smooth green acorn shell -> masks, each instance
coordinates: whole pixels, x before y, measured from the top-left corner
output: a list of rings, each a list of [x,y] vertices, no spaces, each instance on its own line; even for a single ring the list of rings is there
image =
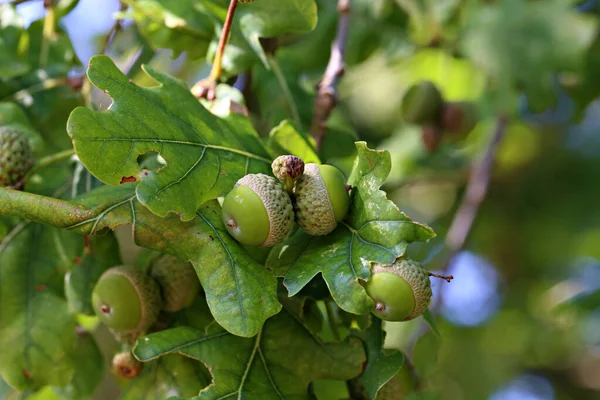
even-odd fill
[[[444,103],[441,93],[435,84],[429,81],[422,81],[410,87],[404,95],[402,102],[401,109],[403,119],[408,123],[421,125],[429,123],[434,123],[438,121],[440,117]]]
[[[371,312],[382,320],[391,321],[402,321],[408,318],[413,312],[415,308],[415,297],[412,289],[409,283],[401,277],[390,272],[382,272],[374,274],[368,282],[365,288],[370,297],[376,302],[376,308]]]
[[[284,239],[292,228],[294,217],[292,203],[290,198],[281,185],[275,178],[262,174],[249,174],[240,179],[230,193],[225,197],[222,207],[223,222],[228,232],[239,242],[243,244],[266,247],[272,246]]]
[[[343,174],[335,167],[328,165],[319,165],[310,163],[305,165],[305,172],[297,181],[294,189],[296,220],[303,230],[310,235],[317,236],[325,235],[333,231],[337,225],[347,214],[350,206],[350,199],[347,191]]]
[[[365,286],[366,291],[376,304],[373,314],[386,321],[405,321],[413,319],[422,314],[428,307],[432,294],[431,285],[428,272],[419,262],[406,258],[400,258],[390,265],[375,264],[372,269],[372,276]]]
[[[99,279],[92,293],[92,306],[102,322],[114,331],[124,333],[128,337],[132,337],[144,331],[156,321],[161,308],[160,290],[157,283],[140,269],[130,266],[117,266],[106,271]]]

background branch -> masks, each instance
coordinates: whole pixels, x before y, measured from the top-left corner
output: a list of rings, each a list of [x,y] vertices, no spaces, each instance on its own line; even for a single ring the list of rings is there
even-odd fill
[[[340,15],[338,24],[336,37],[332,45],[332,49],[329,61],[324,76],[318,86],[317,96],[314,103],[313,119],[311,124],[310,133],[316,142],[317,150],[320,150],[324,138],[326,134],[326,123],[337,102],[337,87],[340,79],[343,74],[345,66],[344,62],[346,46],[347,45],[350,21],[350,0],[338,0],[338,11]]]
[[[498,147],[505,133],[508,121],[506,117],[502,116],[497,118],[496,124],[491,141],[482,159],[472,169],[462,201],[453,219],[446,236],[445,245],[449,252],[440,274],[445,276],[451,268],[456,259],[457,254],[462,250],[470,233],[481,204],[486,196],[493,166]],[[431,307],[431,311],[435,313],[441,304],[442,294],[441,290],[436,302]]]

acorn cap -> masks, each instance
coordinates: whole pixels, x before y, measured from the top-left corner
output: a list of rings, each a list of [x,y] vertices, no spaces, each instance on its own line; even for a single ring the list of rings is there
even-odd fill
[[[165,254],[157,258],[152,264],[150,270],[150,274],[159,285],[160,287],[163,300],[163,310],[169,312],[175,312],[188,307],[192,304],[199,293],[201,288],[199,280],[195,271],[191,263],[179,259],[173,256]]]
[[[459,135],[465,135],[471,132],[477,124],[479,118],[477,106],[474,102],[462,101],[460,102],[447,102],[444,106],[441,115],[441,119],[440,123],[443,129],[451,133]]]
[[[302,176],[304,171],[305,165],[302,159],[296,156],[290,155],[283,155],[276,158],[271,165],[274,176],[282,182],[285,183],[289,179],[296,180]]]
[[[0,187],[16,185],[24,178],[33,165],[33,157],[31,148],[28,138],[18,129],[8,126],[0,127]]]
[[[249,174],[239,179],[232,191],[226,196],[222,206],[223,214],[223,221],[228,232],[237,240],[244,244],[266,247],[272,246],[284,239],[293,227],[294,216],[291,198],[276,179],[264,174]]]
[[[92,304],[95,311],[103,323],[113,330],[118,337],[132,339],[142,333],[156,321],[162,305],[159,286],[154,279],[139,269],[132,266],[124,265],[114,267],[104,272],[96,284],[92,294]]]
[[[137,376],[142,372],[143,368],[143,363],[136,359],[133,355],[131,351],[124,351],[119,353],[115,354],[112,360],[112,365],[113,369],[118,376],[128,379],[131,379]]]
[[[403,320],[410,320],[415,318],[422,314],[428,307],[432,294],[431,285],[428,271],[419,263],[413,260],[406,258],[399,258],[392,265],[375,264],[372,269],[372,278],[378,274],[383,273],[388,273],[393,274],[403,279],[410,287],[414,296],[414,306],[409,316]]]
[[[349,209],[350,201],[346,188],[344,175],[335,167],[328,165],[318,165],[314,163],[309,163],[305,165],[304,173],[297,181],[294,189],[296,221],[309,235],[318,236],[325,235],[333,231],[337,225],[346,215]]]

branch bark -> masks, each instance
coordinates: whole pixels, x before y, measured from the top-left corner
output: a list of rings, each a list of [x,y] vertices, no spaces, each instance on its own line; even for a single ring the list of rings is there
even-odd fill
[[[470,233],[481,204],[485,198],[488,189],[493,166],[498,147],[505,133],[508,122],[507,117],[501,116],[497,118],[496,124],[491,141],[482,159],[472,169],[462,201],[453,219],[446,236],[445,245],[449,253],[443,265],[440,275],[446,275],[451,268],[456,259],[457,254],[462,250]],[[441,291],[436,302],[431,308],[432,313],[436,311],[441,304]]]
[[[326,123],[337,102],[337,87],[340,79],[344,72],[345,64],[344,60],[346,47],[348,40],[350,21],[350,0],[338,0],[338,6],[339,18],[336,37],[332,45],[332,49],[329,61],[324,76],[318,86],[317,96],[314,103],[313,119],[311,124],[310,133],[315,140],[318,151],[320,149],[324,138],[326,134]]]
[[[504,116],[497,119],[495,130],[489,146],[482,160],[473,168],[467,184],[465,194],[452,222],[446,237],[446,245],[450,252],[450,259],[454,258],[456,254],[462,249],[467,239],[481,204],[486,196],[492,169],[497,149],[506,131],[507,120]]]

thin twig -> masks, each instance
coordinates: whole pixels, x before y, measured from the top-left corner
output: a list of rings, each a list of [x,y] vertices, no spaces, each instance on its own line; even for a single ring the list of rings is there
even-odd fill
[[[209,76],[215,81],[219,79],[222,73],[222,58],[224,54],[226,45],[228,41],[235,12],[237,6],[238,0],[231,0],[227,13],[220,39],[219,40],[217,49],[210,74]]]
[[[239,0],[230,0],[230,2],[227,13],[221,33],[210,73],[208,77],[196,83],[191,89],[192,94],[197,98],[206,98],[209,100],[214,100],[216,93],[216,85],[222,74],[222,61],[225,50],[230,34],[233,20],[237,6]]]
[[[348,39],[350,22],[350,0],[338,0],[338,11],[340,16],[338,24],[336,37],[332,45],[332,49],[329,61],[324,76],[318,86],[317,96],[314,103],[313,119],[311,124],[310,133],[316,142],[317,150],[320,150],[324,138],[326,134],[326,123],[337,102],[337,87],[340,79],[344,72],[345,65],[344,60],[346,47]]]
[[[466,191],[460,206],[452,222],[446,237],[446,246],[451,252],[451,258],[462,249],[469,234],[480,206],[486,195],[489,184],[492,167],[494,162],[497,149],[506,131],[507,121],[507,117],[499,117],[497,121],[493,137],[487,150],[482,160],[474,167],[467,183]]]
[[[23,3],[28,2],[33,0],[13,0],[8,3],[14,6],[17,6]]]
[[[470,233],[481,204],[486,196],[490,180],[493,165],[498,147],[505,133],[508,121],[506,117],[500,115],[497,120],[493,136],[484,156],[478,164],[474,166],[467,183],[466,190],[460,205],[454,217],[446,236],[445,245],[449,252],[440,274],[445,276],[451,268],[456,259],[457,254],[461,251]],[[438,297],[436,303],[431,306],[431,311],[435,312],[441,303],[441,291]]]
[[[121,18],[116,18],[114,23],[110,30],[104,38],[102,48],[100,52],[102,54],[106,54],[109,46],[112,42],[118,32],[122,30]],[[127,10],[127,5],[120,1],[120,12]]]
[[[62,161],[71,157],[76,153],[72,148],[70,149],[64,150],[60,152],[49,155],[38,160],[36,162],[28,172],[25,178],[25,180],[32,176],[40,170],[48,166],[58,162]]]
[[[429,272],[429,276],[445,280],[449,283],[454,279],[453,275],[443,275]]]

